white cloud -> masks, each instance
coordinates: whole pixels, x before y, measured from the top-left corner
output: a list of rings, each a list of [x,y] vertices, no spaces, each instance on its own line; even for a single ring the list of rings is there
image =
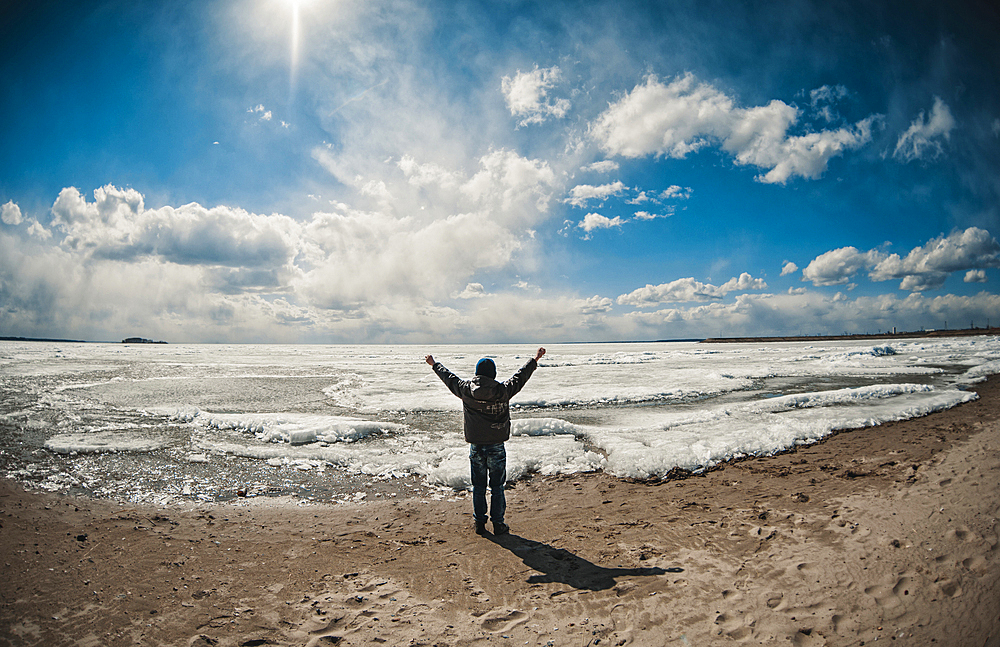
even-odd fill
[[[918,291],[940,288],[949,274],[957,271],[1000,266],[1000,244],[984,229],[972,227],[963,231],[936,238],[921,246],[914,249],[904,258],[896,254],[891,254],[880,260],[869,275],[875,281],[902,279],[900,289]]]
[[[922,111],[906,131],[901,135],[893,152],[893,158],[905,162],[916,160],[933,159],[943,154],[944,150],[942,140],[948,141],[951,132],[957,125],[948,106],[938,97],[934,97],[934,103],[928,118]]]
[[[595,294],[595,296],[579,301],[579,312],[586,315],[610,312],[613,308],[613,301],[609,298],[605,298]]]
[[[20,225],[22,221],[22,214],[18,205],[12,201],[9,201],[0,208],[0,220],[5,224],[13,226]]]
[[[793,262],[789,261],[784,264],[781,271],[780,276],[786,276],[794,273],[799,270],[798,266]]]
[[[825,85],[810,92],[810,105],[813,110],[828,122],[831,122],[839,119],[839,114],[833,109],[831,104],[833,104],[847,96],[848,92],[847,88],[842,85],[831,86]]]
[[[650,213],[645,211],[637,211],[634,215],[633,219],[639,221],[646,221],[669,217],[673,215],[672,211],[667,213],[657,214]]]
[[[543,161],[528,159],[508,150],[495,150],[479,159],[482,169],[460,187],[461,195],[472,201],[472,207],[489,211],[495,219],[509,227],[534,225],[547,212],[556,182],[555,175],[548,163]]]
[[[563,118],[571,106],[567,99],[550,100],[549,93],[561,79],[561,70],[557,66],[540,69],[536,66],[534,70],[527,72],[517,71],[513,78],[504,76],[501,83],[502,91],[511,114],[516,117],[524,117],[519,123],[520,126],[544,122],[548,117]]]
[[[733,108],[732,100],[708,84],[697,83],[693,75],[687,74],[664,86],[655,76],[649,76],[644,85],[636,86],[632,92],[610,106],[590,127],[590,132],[604,150],[612,154],[632,158],[653,154],[681,158],[707,144],[705,137],[723,138]]]
[[[738,277],[732,278],[719,288],[721,293],[724,294],[735,291],[758,290],[766,289],[768,284],[762,279],[755,279],[748,273],[744,272]]]
[[[278,214],[264,216],[222,206],[209,209],[196,204],[148,209],[140,192],[108,185],[95,190],[92,202],[71,187],[62,191],[52,208],[54,230],[61,233],[58,249],[64,250],[66,262],[89,268],[117,266],[126,275],[134,265],[154,263],[195,283],[204,300],[226,301],[225,313],[233,312],[231,300],[241,295],[282,295],[288,305],[280,311],[260,303],[252,307],[287,324],[306,316],[299,309],[308,308],[310,321],[330,323],[334,318],[356,320],[386,308],[397,316],[407,302],[411,308],[429,306],[437,299],[486,297],[484,288],[473,279],[476,272],[509,269],[515,255],[530,246],[532,232],[522,228],[545,216],[539,208],[552,174],[545,166],[500,151],[483,159],[484,170],[465,183],[454,182],[453,194],[475,209],[442,217],[417,212],[401,217],[382,212],[353,210],[340,204],[336,212],[314,214],[308,221],[299,222]],[[394,199],[383,183],[367,182],[365,187],[378,185],[389,200]],[[518,268],[531,268],[530,258],[522,256]]]
[[[421,164],[409,155],[404,155],[397,164],[403,172],[409,183],[418,187],[430,185],[440,186],[447,189],[456,187],[461,179],[460,174],[450,171],[439,165],[432,163]]]
[[[709,84],[698,82],[691,73],[665,84],[652,75],[600,115],[590,126],[590,134],[606,153],[632,158],[654,155],[682,158],[706,146],[717,145],[734,156],[737,165],[752,165],[769,171],[756,179],[765,183],[784,183],[792,177],[818,178],[826,169],[830,159],[867,143],[871,138],[872,116],[852,126],[793,136],[788,131],[798,120],[800,110],[776,99],[764,106],[738,109],[730,97]]]
[[[27,230],[28,234],[41,240],[46,240],[52,238],[52,233],[35,220],[32,220],[30,225]]]
[[[901,279],[900,290],[921,291],[941,288],[950,273],[965,270],[1000,266],[1000,244],[985,230],[975,227],[962,231],[955,232],[948,236],[940,236],[919,247],[913,249],[904,257],[875,250],[861,252],[853,247],[846,247],[824,253],[812,261],[803,272],[803,280],[812,281],[816,286],[845,284],[862,269],[870,269],[869,278],[874,281]]]
[[[611,160],[601,160],[582,167],[581,170],[586,171],[591,171],[601,173],[606,173],[618,170],[620,165],[616,162]]]
[[[802,271],[803,280],[811,281],[814,285],[819,286],[841,285],[846,284],[862,269],[873,266],[884,256],[878,251],[861,252],[853,246],[849,246],[826,252],[815,259]]]
[[[563,201],[579,208],[584,208],[590,200],[595,200],[602,201],[611,196],[620,196],[626,189],[625,185],[620,180],[613,183],[597,186],[583,184],[575,186],[570,190],[570,197]]]
[[[854,126],[790,137],[772,138],[759,133],[756,140],[738,148],[733,148],[727,140],[724,148],[734,153],[738,164],[748,164],[763,168],[770,168],[768,172],[755,178],[760,182],[785,184],[790,178],[797,176],[809,179],[817,179],[826,171],[829,160],[849,150],[857,149],[871,140],[872,118],[866,118]]]
[[[256,106],[250,108],[246,111],[250,114],[255,114],[259,115],[259,121],[271,121],[273,117],[272,111],[265,108],[261,103]]]
[[[801,335],[843,333],[875,333],[892,329],[909,330],[955,326],[955,322],[985,322],[1000,306],[1000,295],[984,292],[970,296],[944,295],[929,299],[916,292],[902,299],[892,294],[852,299],[840,292],[831,297],[817,292],[793,292],[786,294],[741,294],[731,303],[715,302],[697,306],[661,309],[656,311],[627,313],[623,318],[634,323],[633,338],[678,338],[716,336]]]
[[[988,281],[985,270],[979,269],[974,270],[969,270],[964,277],[964,283],[984,283]]]
[[[842,85],[831,86],[825,85],[810,91],[810,96],[811,104],[814,108],[824,103],[831,103],[846,97],[848,93],[847,88]]]
[[[637,307],[648,307],[664,303],[676,303],[720,300],[730,292],[766,289],[766,283],[761,279],[755,279],[748,273],[742,273],[739,278],[734,277],[721,286],[702,283],[692,278],[684,278],[656,286],[649,284],[630,293],[617,297],[618,305],[629,305]]]
[[[242,267],[283,267],[294,257],[299,227],[292,219],[282,216],[262,216],[226,207],[205,208],[195,203],[176,208],[145,209],[143,195],[132,189],[120,189],[108,184],[94,191],[95,202],[90,202],[74,187],[63,189],[52,207],[52,225],[65,233],[61,246],[95,257],[126,259],[156,257],[172,263]]]
[[[693,193],[693,189],[689,187],[683,187],[676,185],[672,185],[660,193],[660,199],[666,200],[669,199],[678,199],[685,200],[690,199]]]
[[[589,240],[593,231],[599,229],[621,228],[624,224],[635,222],[644,222],[671,217],[675,210],[675,206],[667,206],[662,213],[653,213],[644,210],[636,211],[631,218],[624,219],[620,216],[610,218],[598,213],[588,213],[583,219],[575,224],[575,228],[582,229],[587,233],[581,238]],[[567,220],[559,233],[567,235],[574,226],[572,221]],[[628,202],[632,204],[633,200]]]
[[[623,222],[619,216],[612,218],[607,217],[597,213],[588,213],[583,220],[578,223],[578,227],[589,233],[597,229],[601,229],[620,228]]]
[[[482,298],[487,295],[484,286],[480,283],[469,283],[462,292],[456,294],[451,298],[462,299],[475,299]]]

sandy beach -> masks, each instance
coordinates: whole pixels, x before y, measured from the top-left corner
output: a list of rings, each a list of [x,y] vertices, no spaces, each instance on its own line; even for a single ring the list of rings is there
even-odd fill
[[[703,645],[710,644],[877,645],[1000,645],[1000,378],[977,385],[979,400],[922,418],[841,433],[783,455],[734,462],[700,476],[654,484],[626,482],[600,474],[533,478],[508,490],[510,535],[498,538],[473,534],[470,500],[399,500],[353,505],[283,505],[261,498],[228,505],[151,508],[24,491],[15,483],[0,480],[0,645],[500,645]]]

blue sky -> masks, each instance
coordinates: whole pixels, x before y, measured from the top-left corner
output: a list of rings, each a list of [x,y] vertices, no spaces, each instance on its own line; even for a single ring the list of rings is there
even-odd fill
[[[253,0],[206,2],[42,2],[5,4],[0,15],[0,124],[0,335],[116,340],[134,334],[179,342],[550,342],[858,332],[976,326],[1000,322],[1000,112],[998,10],[983,2],[541,2]]]

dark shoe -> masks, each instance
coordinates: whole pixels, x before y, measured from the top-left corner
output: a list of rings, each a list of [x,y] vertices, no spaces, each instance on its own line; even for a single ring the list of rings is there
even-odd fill
[[[494,535],[500,536],[509,533],[509,527],[505,523],[501,522],[494,522]]]
[[[484,535],[488,534],[485,522],[475,521],[476,534],[480,535]]]

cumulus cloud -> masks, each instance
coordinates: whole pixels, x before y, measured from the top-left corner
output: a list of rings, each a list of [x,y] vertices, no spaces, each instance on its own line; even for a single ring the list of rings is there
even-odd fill
[[[649,284],[630,293],[617,297],[618,305],[629,305],[637,307],[648,307],[665,303],[677,303],[720,300],[731,292],[766,289],[767,285],[762,279],[755,279],[748,273],[742,273],[739,277],[735,277],[720,286],[702,283],[692,278],[684,278],[656,286]]]
[[[674,199],[685,200],[690,199],[693,193],[693,189],[689,187],[682,187],[678,185],[672,185],[661,192],[659,198],[663,200]]]
[[[600,160],[581,167],[581,170],[586,171],[591,171],[601,173],[606,173],[618,170],[620,165],[616,162],[611,160]]]
[[[985,230],[975,227],[971,227],[963,231],[958,231],[946,236],[942,235],[910,251],[905,257],[876,250],[861,252],[853,247],[846,247],[824,253],[812,261],[803,271],[803,280],[809,280],[816,286],[846,284],[861,270],[869,269],[869,278],[874,281],[883,281],[901,279],[900,289],[918,292],[940,288],[950,274],[958,271],[1000,266],[1000,243]]]
[[[900,289],[918,291],[940,288],[949,274],[958,271],[1000,266],[1000,243],[985,230],[972,226],[964,231],[936,238],[923,245],[912,250],[904,258],[896,254],[891,254],[880,260],[870,273],[870,278],[875,281],[902,279]]]
[[[157,277],[141,284],[162,286],[147,296],[164,302],[148,305],[146,318],[168,305],[185,321],[200,321],[205,330],[237,319],[260,330],[300,322],[302,332],[334,325],[345,331],[352,325],[364,339],[377,339],[377,330],[428,330],[421,318],[445,316],[433,309],[435,301],[451,298],[468,299],[489,297],[474,275],[479,272],[510,272],[516,254],[520,271],[531,269],[532,228],[548,217],[547,209],[555,191],[555,175],[546,163],[525,158],[503,149],[485,154],[470,177],[412,158],[399,159],[396,178],[357,181],[359,195],[372,197],[380,207],[375,210],[354,209],[340,202],[301,221],[279,214],[261,215],[222,205],[209,208],[196,203],[149,208],[143,195],[134,189],[105,185],[86,196],[73,186],[62,190],[51,207],[51,232],[35,222],[29,232],[20,231],[21,244],[56,233],[55,242],[47,248],[61,269],[27,291],[36,305],[46,293],[62,292],[60,274],[144,278],[134,268],[156,269]],[[105,285],[89,284],[76,287],[89,304],[81,312],[104,308],[117,312],[129,309],[115,304],[120,297]],[[423,211],[411,204],[412,191],[437,189],[447,207]],[[31,287],[16,266],[10,266],[11,280]],[[172,287],[183,286],[188,292],[177,293]]]
[[[408,182],[412,185],[420,187],[432,185],[448,188],[455,188],[461,180],[460,175],[434,163],[418,163],[412,156],[404,155],[398,163],[398,167],[402,170]]]
[[[27,233],[32,236],[41,240],[45,240],[52,237],[52,233],[38,222],[32,219],[31,224],[27,229]]]
[[[482,298],[487,295],[484,286],[480,283],[469,283],[462,292],[453,295],[453,298],[460,299],[475,299]]]
[[[776,99],[766,105],[748,108],[737,107],[729,96],[708,83],[699,82],[691,73],[665,83],[654,75],[613,104],[590,125],[590,134],[606,153],[632,158],[653,155],[682,158],[709,145],[717,145],[732,155],[737,165],[750,165],[769,170],[757,178],[760,182],[785,184],[791,177],[817,178],[825,172],[830,159],[870,142],[874,115],[850,127],[793,135],[788,132],[798,121],[801,112],[795,107]]]
[[[580,301],[578,301],[579,310],[581,314],[589,315],[610,312],[613,308],[613,301],[609,298],[599,296],[599,294],[594,296]]]
[[[950,133],[957,125],[948,106],[938,97],[934,97],[934,103],[928,117],[922,111],[906,131],[900,137],[893,152],[893,158],[900,161],[907,162],[918,160],[933,159],[943,154],[944,150],[942,140],[947,141],[950,137]]]
[[[527,72],[517,71],[513,78],[504,75],[501,83],[502,91],[511,114],[516,117],[523,117],[518,126],[541,123],[550,117],[563,118],[570,107],[570,102],[565,98],[550,99],[549,93],[561,79],[562,73],[558,66],[540,69],[536,66],[534,70]]]
[[[556,182],[555,174],[547,162],[525,158],[512,151],[503,149],[491,152],[480,159],[481,170],[459,187],[462,196],[472,201],[472,208],[488,210],[493,218],[508,226],[531,226],[539,220],[539,215],[547,212]]]
[[[803,280],[811,281],[816,286],[846,285],[859,271],[867,267],[872,267],[884,256],[878,251],[861,252],[853,246],[849,246],[826,252],[815,259],[802,271]]]
[[[122,189],[109,185],[94,190],[94,201],[90,202],[74,187],[63,189],[52,207],[52,225],[64,232],[63,246],[96,257],[118,259],[157,257],[172,263],[215,265],[234,267],[279,267],[288,263],[294,255],[299,227],[292,219],[282,216],[262,216],[227,207],[206,208],[194,203],[176,208],[145,209],[143,195],[133,189]]]
[[[578,208],[586,207],[591,201],[603,203],[611,198],[617,198],[629,205],[639,205],[649,203],[662,206],[655,210],[644,209],[636,211],[630,219],[617,216],[612,218],[596,213],[589,213],[575,226],[586,231],[585,240],[590,238],[590,233],[597,229],[619,228],[626,223],[648,221],[672,216],[676,210],[676,205],[662,205],[665,200],[685,200],[691,198],[692,188],[673,185],[652,195],[647,191],[627,187],[620,181],[615,182],[597,186],[586,184],[577,185],[571,188],[568,197],[562,201]],[[567,236],[573,225],[572,221],[566,221],[566,226],[559,232]],[[633,195],[633,197],[626,199],[626,195]]]
[[[21,224],[22,220],[22,214],[18,205],[12,201],[9,201],[0,208],[0,220],[5,224],[13,226]]]
[[[569,191],[569,197],[563,201],[577,207],[582,208],[586,207],[589,201],[593,200],[602,201],[611,196],[620,196],[626,189],[625,185],[619,180],[613,183],[596,186],[584,184],[575,186]]]
[[[589,240],[593,231],[600,229],[620,228],[628,223],[650,221],[658,219],[671,217],[676,209],[672,205],[663,209],[661,213],[652,213],[644,210],[636,211],[631,218],[624,218],[617,216],[610,218],[598,213],[589,213],[580,221],[574,224],[571,220],[564,221],[564,226],[560,233],[567,236],[572,229],[582,229],[586,232],[582,239]]]
[[[589,234],[591,232],[597,229],[603,229],[620,228],[623,223],[622,219],[618,216],[610,218],[597,213],[588,213],[583,220],[579,222],[577,226]]]
[[[979,269],[975,270],[969,270],[966,274],[964,278],[964,282],[969,283],[983,283],[987,282],[987,278],[985,270]]]
[[[474,275],[482,271],[500,271],[511,267],[518,253],[524,268],[525,255],[532,244],[533,228],[549,217],[548,209],[557,186],[555,174],[546,162],[525,158],[505,149],[491,151],[479,159],[479,168],[470,176],[406,156],[398,164],[406,183],[387,187],[377,210],[354,209],[342,204],[329,213],[316,213],[306,227],[304,238],[308,244],[302,276],[295,282],[296,289],[313,303],[342,312],[363,306],[370,311],[373,303],[385,300],[407,300],[428,304],[437,299],[454,297],[477,298]],[[405,187],[436,191],[426,211],[414,207]]]
[[[983,292],[969,296],[943,295],[930,299],[916,292],[903,298],[891,294],[852,299],[841,292],[831,296],[816,292],[794,292],[779,294],[741,294],[731,303],[714,302],[697,306],[668,308],[654,311],[637,311],[628,313],[623,317],[635,325],[634,335],[639,337],[674,338],[718,336],[790,335],[827,334],[832,331],[856,334],[884,332],[896,326],[900,331],[944,327],[946,322],[965,321],[986,321],[1000,306],[1000,295]]]
[[[784,264],[781,271],[780,276],[786,276],[794,273],[798,271],[798,266],[793,262],[789,261]]]

